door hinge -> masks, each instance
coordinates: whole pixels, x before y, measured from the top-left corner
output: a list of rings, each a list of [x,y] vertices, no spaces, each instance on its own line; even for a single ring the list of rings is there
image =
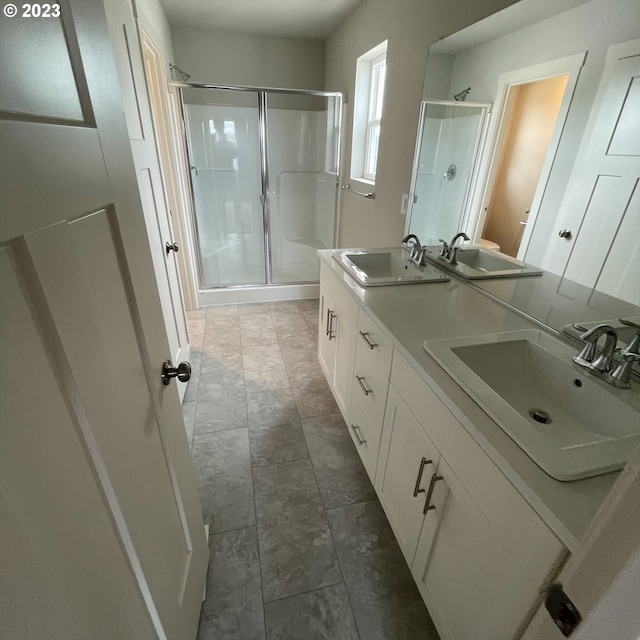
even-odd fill
[[[558,628],[565,637],[569,637],[577,627],[583,618],[577,608],[564,591],[561,584],[555,583],[548,588],[545,599],[545,607]]]

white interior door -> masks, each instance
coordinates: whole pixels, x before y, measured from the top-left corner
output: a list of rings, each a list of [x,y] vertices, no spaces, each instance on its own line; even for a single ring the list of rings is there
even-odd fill
[[[105,5],[120,83],[127,126],[145,218],[153,262],[173,364],[189,358],[189,348],[186,319],[179,278],[177,257],[175,250],[167,250],[167,244],[174,246],[174,239],[160,165],[145,79],[141,45],[133,11],[131,0],[109,0]],[[181,401],[186,389],[185,385],[179,385]]]
[[[543,266],[572,280],[635,304],[640,304],[640,197],[638,186],[640,178],[640,39],[610,47],[606,66],[579,154],[582,159],[573,174],[561,207],[558,223]],[[563,237],[558,236],[563,229]]]
[[[17,17],[0,19],[0,243],[0,521],[0,637],[7,640],[41,637],[50,640],[136,638],[192,640],[196,634],[208,554],[201,513],[175,382],[165,387],[160,371],[170,352],[122,110],[121,97],[102,2],[95,0],[61,2],[61,15],[38,19]]]

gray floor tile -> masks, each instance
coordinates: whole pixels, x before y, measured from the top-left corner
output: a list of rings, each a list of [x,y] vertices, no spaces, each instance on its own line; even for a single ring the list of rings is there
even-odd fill
[[[287,362],[312,361],[313,362],[317,361],[316,346],[310,331],[307,329],[305,333],[298,334],[280,337],[279,342],[282,354],[283,360]]]
[[[189,359],[192,368],[190,380],[189,379],[185,393],[184,402],[191,402],[197,400],[200,373],[202,357],[202,353],[201,349],[192,347]]]
[[[268,640],[360,640],[358,635],[344,585],[340,584],[265,604],[265,612]]]
[[[273,302],[269,303],[269,306],[272,316],[281,315],[296,315],[301,313],[301,310],[297,301],[281,301],[277,302]]]
[[[248,435],[247,428],[195,435],[192,447],[192,456],[200,482],[200,494],[205,522],[210,524],[213,533],[255,525],[255,515]]]
[[[253,469],[264,598],[265,602],[305,592],[314,589],[339,583],[341,576],[330,532],[310,461],[303,460]]]
[[[188,441],[190,448],[193,439],[195,424],[196,408],[197,404],[194,400],[193,402],[183,402],[182,407],[183,418],[185,423],[185,427]]]
[[[314,336],[317,344],[317,337],[319,326],[319,317],[316,315],[305,315],[304,318],[307,325]]]
[[[289,388],[289,381],[278,344],[259,346],[243,348],[243,358],[244,374],[247,393],[252,393],[277,389],[284,389]]]
[[[263,640],[265,636],[261,583],[256,531],[255,526],[210,536],[210,558],[207,582],[207,595],[202,607],[198,640]]]
[[[338,413],[339,409],[332,393],[324,378],[320,379],[308,379],[308,380],[292,378],[291,386],[299,415],[301,419],[316,416]]]
[[[225,354],[204,352],[199,377],[199,395],[216,396],[225,395],[229,389],[244,390],[244,368],[241,350],[237,347],[237,351]],[[235,348],[227,346],[226,349]]]
[[[251,394],[247,394],[248,419],[252,464],[258,466],[284,462],[308,457],[308,451],[291,391],[286,389]]]
[[[276,344],[278,340],[275,329],[269,317],[269,322],[254,322],[252,326],[241,327],[241,339],[243,348],[272,344]],[[252,316],[247,318],[253,320]]]
[[[238,304],[238,312],[240,317],[252,315],[270,315],[270,310],[269,303],[249,303],[245,304]]]
[[[366,501],[375,498],[375,492],[351,439],[341,413],[302,420],[302,425],[325,509]]]
[[[313,299],[298,300],[297,303],[298,308],[305,314],[315,314],[317,317],[319,310],[319,298],[311,298]]]
[[[285,366],[290,379],[300,385],[304,383],[315,382],[327,382],[314,350],[313,356],[306,360],[296,361],[286,361]]]
[[[368,640],[438,640],[438,635],[410,573],[407,565],[379,503],[376,500],[331,510],[327,513],[350,600],[360,635]]]
[[[247,426],[247,413],[245,393],[243,386],[239,387],[230,386],[225,389],[224,382],[218,381],[214,383],[215,391],[208,388],[207,384],[201,382],[195,417],[195,434],[200,435],[206,433],[235,429]]]
[[[310,334],[309,328],[302,315],[295,316],[277,316],[273,317],[273,321],[276,333],[279,340],[285,339],[294,336],[305,336]]]

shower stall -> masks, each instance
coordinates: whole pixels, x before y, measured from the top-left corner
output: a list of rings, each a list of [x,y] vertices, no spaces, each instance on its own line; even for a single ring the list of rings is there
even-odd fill
[[[413,195],[408,228],[427,244],[437,244],[440,238],[449,239],[456,233],[464,228],[468,218],[474,176],[490,104],[447,101],[423,101],[422,106],[419,132],[416,147],[411,191]]]
[[[342,116],[342,94],[331,92],[221,86],[186,83],[170,83],[179,90],[193,202],[193,240],[200,302],[214,301],[206,293],[217,292],[216,301],[252,300],[315,295],[310,285],[319,281],[318,249],[333,248],[337,218],[340,129]],[[274,295],[276,289],[289,291]]]

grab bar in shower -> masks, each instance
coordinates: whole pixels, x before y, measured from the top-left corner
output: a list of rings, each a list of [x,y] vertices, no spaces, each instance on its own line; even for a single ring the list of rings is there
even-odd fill
[[[350,185],[342,185],[342,189],[346,190],[354,194],[358,195],[367,199],[375,199],[376,195],[375,192],[369,192],[367,193],[352,189]]]

